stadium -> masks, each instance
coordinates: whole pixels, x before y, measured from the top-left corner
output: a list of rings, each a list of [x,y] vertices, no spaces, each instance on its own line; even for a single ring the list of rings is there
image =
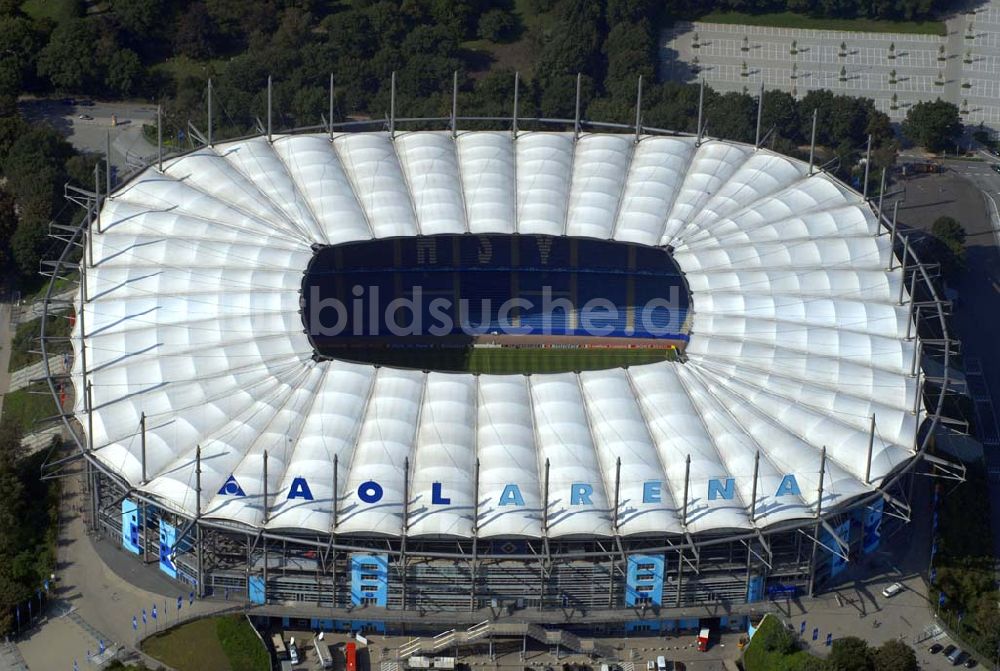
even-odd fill
[[[98,534],[206,597],[241,600],[265,613],[329,619],[339,627],[381,629],[419,615],[422,623],[478,622],[487,608],[556,623],[584,611],[589,625],[664,631],[684,626],[696,606],[735,616],[777,595],[813,594],[878,551],[908,521],[914,473],[921,468],[947,383],[949,344],[943,311],[930,274],[880,205],[812,164],[757,146],[647,128],[564,120],[513,119],[513,130],[462,130],[456,117],[355,123],[213,143],[142,168],[107,194],[93,193],[88,219],[73,235],[53,273],[80,254],[70,403],[63,416],[87,465],[91,523]],[[58,375],[48,381],[58,401]],[[934,377],[921,370],[933,358]]]

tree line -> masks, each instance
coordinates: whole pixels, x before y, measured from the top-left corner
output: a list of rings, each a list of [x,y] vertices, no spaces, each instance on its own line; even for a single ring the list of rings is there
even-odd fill
[[[953,0],[681,0],[678,9],[689,13],[706,13],[712,11],[732,11],[750,13],[792,12],[805,14],[815,17],[849,19],[860,18],[890,20],[924,20],[936,18],[956,5]]]
[[[39,614],[41,593],[55,567],[55,554],[59,500],[58,487],[38,479],[37,475],[45,456],[45,450],[25,459],[21,445],[21,429],[13,422],[0,422],[0,634],[11,633],[28,625],[30,613]],[[28,600],[33,600],[33,611],[29,611]]]

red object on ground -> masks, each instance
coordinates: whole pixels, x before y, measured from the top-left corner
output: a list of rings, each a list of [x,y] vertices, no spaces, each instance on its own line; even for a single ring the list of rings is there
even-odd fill
[[[709,643],[710,630],[706,628],[701,630],[698,636],[697,641],[697,646],[698,650],[703,652],[707,651]]]
[[[348,642],[345,647],[346,667],[346,671],[357,671],[356,646],[355,642]]]

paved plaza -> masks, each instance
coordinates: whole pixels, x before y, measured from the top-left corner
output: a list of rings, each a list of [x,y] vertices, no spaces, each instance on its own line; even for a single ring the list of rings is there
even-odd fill
[[[912,104],[940,97],[958,105],[967,126],[982,123],[1000,130],[1000,0],[992,0],[971,12],[957,14],[946,21],[947,36],[808,30],[702,23],[679,23],[663,35],[661,43],[661,76],[671,80],[694,81],[701,77],[716,90],[757,92],[762,82],[766,88],[788,91],[800,98],[812,89],[828,89],[837,93],[874,98],[877,108],[887,113],[893,121],[901,121]]]

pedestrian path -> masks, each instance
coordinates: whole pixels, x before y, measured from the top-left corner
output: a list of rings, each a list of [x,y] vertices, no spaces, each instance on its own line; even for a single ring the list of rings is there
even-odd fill
[[[0,644],[0,671],[29,671],[17,647],[11,643],[4,642]]]
[[[168,579],[152,580],[163,576],[152,566],[145,566],[103,540],[100,547],[106,554],[99,554],[78,511],[85,499],[78,476],[63,479],[62,514],[67,521],[59,527],[58,569],[53,590],[54,608],[45,621],[16,642],[30,669],[72,669],[75,660],[81,669],[92,668],[85,661],[100,648],[99,641],[103,640],[106,649],[124,655],[134,655],[138,639],[145,633],[151,634],[186,619],[228,610],[225,602],[189,600],[189,589],[177,586]],[[139,587],[135,583],[155,584],[164,583],[163,593]],[[182,611],[176,608],[177,596],[183,596]],[[150,617],[145,626],[142,618],[143,611]],[[158,610],[158,620],[151,614],[154,607]],[[140,574],[149,579],[140,580]]]
[[[38,318],[43,314],[44,304],[44,299],[39,299],[29,303],[19,304],[15,310],[14,315],[16,324]],[[78,292],[75,288],[53,296],[50,302],[50,311],[54,312],[58,312],[69,309],[72,301]]]
[[[29,386],[33,380],[45,377],[45,361],[39,361],[11,373],[7,393],[13,392]],[[70,356],[60,354],[50,356],[48,361],[49,369],[52,374],[59,374],[69,372],[70,362]]]
[[[28,456],[40,450],[47,448],[51,443],[53,437],[57,437],[61,435],[64,427],[60,424],[42,430],[24,435],[22,439],[22,446],[26,451],[25,456]]]

